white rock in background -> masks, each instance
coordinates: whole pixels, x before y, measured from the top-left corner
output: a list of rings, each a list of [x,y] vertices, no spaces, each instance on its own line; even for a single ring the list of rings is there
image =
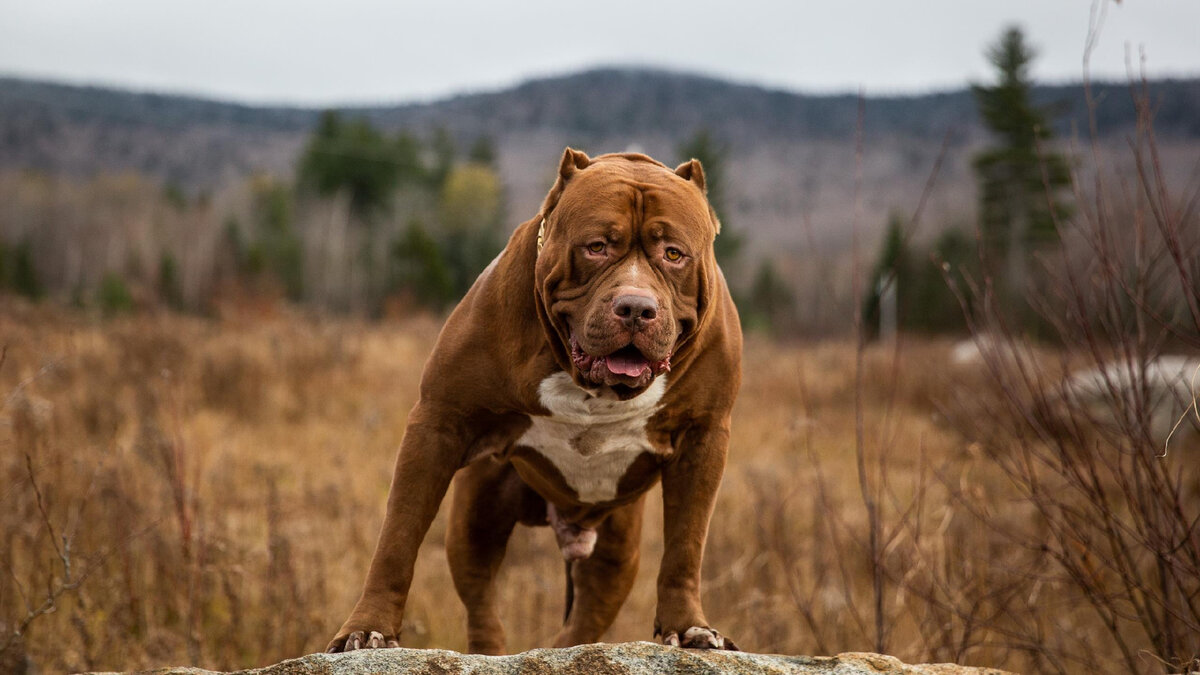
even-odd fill
[[[998,358],[1006,362],[1011,362],[1018,354],[1032,355],[1027,344],[1021,343],[1017,339],[985,333],[968,338],[955,343],[951,350],[950,358],[953,364],[961,366],[980,364],[984,363],[986,358]]]
[[[1138,363],[1116,361],[1072,374],[1064,384],[1064,396],[1086,407],[1093,415],[1110,417],[1115,421],[1122,405],[1132,405],[1138,398],[1140,389],[1144,386],[1150,417],[1150,432],[1156,442],[1165,442],[1172,430],[1179,422],[1175,435],[1194,434],[1200,429],[1193,404],[1200,395],[1200,359],[1176,355],[1164,355],[1148,361],[1143,370]]]

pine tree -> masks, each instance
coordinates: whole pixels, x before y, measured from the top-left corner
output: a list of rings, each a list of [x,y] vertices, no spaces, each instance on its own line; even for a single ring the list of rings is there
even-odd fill
[[[343,191],[348,194],[352,208],[360,217],[388,207],[394,189],[402,177],[419,170],[419,148],[411,138],[402,135],[396,143],[391,141],[365,119],[346,121],[335,111],[328,111],[323,114],[300,160],[299,175],[301,185],[325,197]]]
[[[482,164],[491,168],[495,168],[497,164],[497,153],[494,141],[489,135],[480,135],[472,144],[468,152],[468,161],[474,163]]]
[[[913,277],[909,291],[905,292],[906,308],[903,325],[908,329],[929,333],[961,333],[967,329],[965,311],[970,315],[974,298],[967,290],[970,286],[969,280],[979,279],[978,251],[973,237],[969,236],[963,228],[953,227],[944,231],[933,244],[932,255],[923,253],[914,257]],[[963,307],[948,280],[962,293],[967,307]]]
[[[38,299],[42,297],[44,289],[35,265],[32,243],[27,239],[19,243],[13,253],[11,277],[10,281],[13,289],[19,294],[31,299]]]
[[[742,311],[742,321],[747,327],[760,329],[776,335],[781,335],[794,326],[795,297],[790,287],[770,258],[761,260],[747,297],[738,304]]]
[[[677,149],[681,161],[696,159],[701,162],[704,172],[708,200],[721,223],[721,231],[714,242],[714,251],[718,262],[729,277],[744,243],[744,238],[727,220],[724,172],[727,149],[706,130],[701,129]]]
[[[438,126],[434,131],[431,142],[432,162],[428,177],[431,186],[439,191],[456,163],[457,147],[454,138],[446,128]]]
[[[986,255],[994,273],[1004,275],[1002,287],[1008,290],[1010,301],[1021,302],[1028,288],[1032,255],[1037,248],[1058,238],[1054,219],[1068,214],[1068,208],[1058,195],[1069,182],[1068,166],[1063,156],[1045,149],[1051,135],[1044,110],[1034,105],[1031,99],[1030,65],[1035,55],[1019,28],[1010,27],[988,51],[988,58],[997,70],[998,81],[992,86],[973,85],[972,89],[983,121],[997,143],[974,156],[974,165],[980,189],[980,223]]]
[[[885,316],[889,315],[894,322],[889,328],[894,329],[899,325],[906,325],[907,298],[911,295],[912,265],[909,249],[903,230],[903,218],[897,214],[891,214],[881,250],[867,287],[863,304],[863,322],[867,337],[872,338],[878,337],[883,333]],[[890,298],[891,308],[884,308],[884,298]]]
[[[391,266],[389,285],[392,292],[409,292],[418,303],[433,309],[441,309],[456,297],[454,273],[447,261],[443,250],[435,238],[428,233],[419,219],[414,218],[409,222],[405,231],[392,242],[389,262]]]

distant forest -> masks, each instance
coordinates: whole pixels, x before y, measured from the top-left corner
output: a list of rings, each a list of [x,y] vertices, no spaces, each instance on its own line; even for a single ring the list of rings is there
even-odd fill
[[[669,164],[701,157],[723,225],[717,251],[748,323],[788,334],[820,335],[842,332],[864,299],[851,285],[854,243],[870,282],[864,314],[879,323],[894,287],[903,286],[898,306],[917,305],[928,318],[921,329],[961,330],[962,313],[930,255],[966,271],[978,260],[978,157],[995,139],[983,122],[972,89],[903,97],[813,96],[670,72],[628,69],[601,69],[428,103],[329,110],[251,106],[184,97],[0,78],[0,289],[114,311],[161,305],[208,312],[244,297],[284,299],[326,309],[374,314],[422,308],[442,312],[459,297],[517,224],[535,215],[565,144],[591,153],[639,150]],[[1136,175],[1129,148],[1147,128],[1134,100],[1145,101],[1158,143],[1155,163],[1173,186],[1191,185],[1200,173],[1200,79],[1093,84],[1090,112],[1083,85],[1034,86],[1027,91],[1047,148],[1024,147],[1029,195],[1042,190],[1037,157],[1061,156],[1060,169],[1082,177],[1082,191],[1095,183],[1085,178],[1096,165],[1125,176]]]
[[[527,131],[554,131],[581,144],[616,138],[636,138],[666,135],[680,140],[703,128],[733,146],[763,145],[775,139],[848,140],[855,134],[858,100],[856,95],[807,95],[698,76],[651,70],[600,69],[562,77],[534,80],[503,91],[462,95],[430,103],[341,109],[389,131],[407,129],[422,134],[441,127],[460,139],[488,135],[502,142],[503,136]],[[320,110],[307,108],[259,107],[194,98],[0,78],[0,168],[35,169],[79,175],[105,170],[134,170],[188,186],[211,186],[232,174],[282,170],[295,158],[303,138],[316,126]],[[968,88],[939,93],[866,98],[864,126],[868,136],[939,140],[948,132],[963,141],[979,133],[978,114]],[[1155,108],[1155,129],[1160,136],[1200,140],[1200,79],[1150,81],[1147,85]],[[1101,136],[1129,133],[1138,119],[1128,83],[1093,84],[1097,128]],[[1034,100],[1055,110],[1056,136],[1088,130],[1087,108],[1081,84],[1036,86]],[[162,152],[162,143],[172,143],[172,151]]]

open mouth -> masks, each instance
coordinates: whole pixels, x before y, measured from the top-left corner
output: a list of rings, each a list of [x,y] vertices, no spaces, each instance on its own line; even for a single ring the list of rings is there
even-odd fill
[[[571,341],[571,357],[575,366],[585,378],[598,384],[613,385],[621,385],[635,388],[648,385],[655,375],[670,371],[670,356],[653,362],[631,343],[605,355],[597,356],[586,353],[572,334]]]
[[[604,357],[606,366],[611,373],[633,377],[639,377],[651,368],[651,363],[637,348],[630,344]]]

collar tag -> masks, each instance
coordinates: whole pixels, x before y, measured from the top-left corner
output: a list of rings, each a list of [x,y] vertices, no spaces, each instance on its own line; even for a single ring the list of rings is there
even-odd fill
[[[540,223],[537,235],[536,245],[537,249],[537,253],[539,256],[544,245],[546,221],[543,216]]]

